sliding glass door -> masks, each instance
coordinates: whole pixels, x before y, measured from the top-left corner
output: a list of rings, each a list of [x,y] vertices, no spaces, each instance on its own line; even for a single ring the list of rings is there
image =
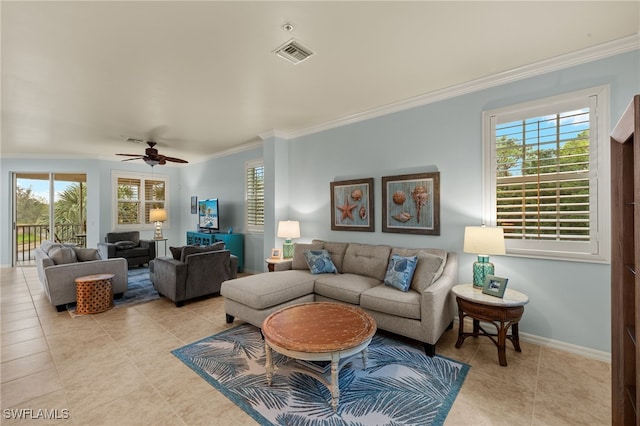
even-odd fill
[[[86,246],[86,174],[62,173],[14,173],[13,179],[14,185],[14,252],[13,265],[27,265],[34,264],[34,249],[40,245],[43,240],[51,240],[62,243],[82,246]]]

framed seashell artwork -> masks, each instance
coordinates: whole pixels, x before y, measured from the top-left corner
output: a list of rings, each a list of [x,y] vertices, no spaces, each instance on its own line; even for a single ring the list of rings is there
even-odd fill
[[[440,176],[439,172],[433,172],[382,177],[382,232],[419,234],[426,235],[440,235]]]
[[[338,230],[374,232],[374,211],[373,178],[367,178],[354,180],[330,182],[331,202],[331,230]]]

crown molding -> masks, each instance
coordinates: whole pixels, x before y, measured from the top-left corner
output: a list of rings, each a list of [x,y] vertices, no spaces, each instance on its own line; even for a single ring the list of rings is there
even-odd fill
[[[386,115],[471,93],[559,70],[632,51],[640,48],[640,34],[634,34],[623,38],[559,56],[549,59],[457,85],[420,95],[401,101],[306,128],[292,131],[272,131],[285,139],[293,139]]]
[[[250,142],[244,144],[233,147],[202,158],[198,161],[194,161],[193,163],[199,163],[236,154],[258,148],[262,148],[263,144],[262,140],[258,140]]]
[[[286,132],[274,129],[271,130],[267,131],[266,131],[260,134],[259,133],[259,138],[264,141],[264,140],[274,138],[288,139],[290,135]]]

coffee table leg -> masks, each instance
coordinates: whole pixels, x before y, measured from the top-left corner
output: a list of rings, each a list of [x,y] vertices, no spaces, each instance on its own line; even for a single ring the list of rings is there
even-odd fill
[[[366,368],[366,366],[368,355],[368,348],[366,348],[361,352],[363,364],[363,370],[367,369]]]
[[[265,340],[265,350],[266,362],[265,366],[266,370],[266,376],[268,385],[271,386],[272,382],[273,371],[274,369],[273,367],[272,350]]]
[[[331,384],[330,389],[332,397],[332,407],[334,412],[336,412],[339,399],[339,368],[338,370],[339,358],[337,357],[332,357],[331,366]]]

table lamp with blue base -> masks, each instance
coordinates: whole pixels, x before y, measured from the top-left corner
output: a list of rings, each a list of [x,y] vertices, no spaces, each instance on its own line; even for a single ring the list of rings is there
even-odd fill
[[[283,259],[288,259],[293,258],[294,252],[294,245],[291,240],[293,238],[300,238],[300,229],[298,221],[280,221],[278,225],[277,233],[277,237],[286,239],[283,245]]]
[[[474,253],[478,255],[477,260],[473,264],[473,287],[482,289],[487,275],[494,275],[495,269],[494,264],[489,261],[489,255],[500,255],[506,253],[505,248],[503,228],[497,227],[474,226],[465,226],[464,243],[464,252],[469,253]]]

